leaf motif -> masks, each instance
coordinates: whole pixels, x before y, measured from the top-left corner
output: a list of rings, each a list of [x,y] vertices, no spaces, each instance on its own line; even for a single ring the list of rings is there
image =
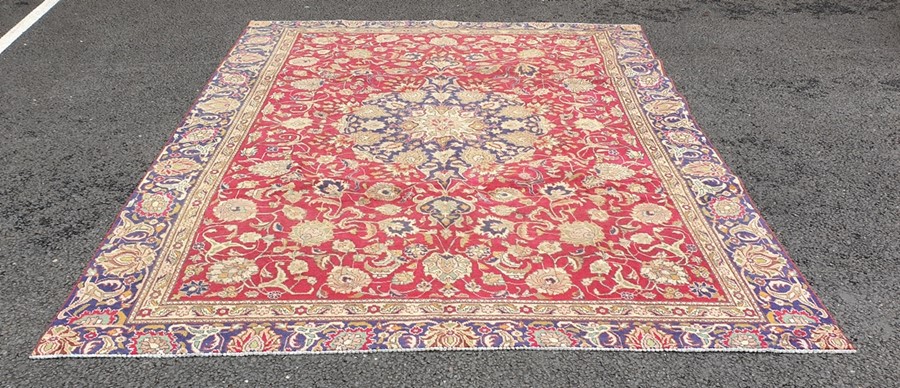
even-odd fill
[[[524,239],[532,239],[533,237],[529,235],[528,230],[527,224],[523,223],[518,225],[515,229],[515,233],[520,237]]]

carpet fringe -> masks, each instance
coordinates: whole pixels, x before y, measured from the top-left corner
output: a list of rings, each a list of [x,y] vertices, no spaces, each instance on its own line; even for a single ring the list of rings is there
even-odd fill
[[[229,357],[279,355],[294,355],[367,354],[414,352],[443,351],[516,351],[522,350],[533,351],[564,351],[615,352],[700,353],[762,353],[785,354],[850,354],[857,353],[857,349],[837,349],[833,350],[811,349],[765,349],[743,348],[687,348],[653,349],[605,348],[542,347],[481,348],[455,348],[435,347],[433,348],[386,349],[356,350],[295,351],[249,352],[225,353],[196,353],[174,354],[75,354],[53,355],[30,355],[29,359],[96,358],[175,358],[224,356]]]

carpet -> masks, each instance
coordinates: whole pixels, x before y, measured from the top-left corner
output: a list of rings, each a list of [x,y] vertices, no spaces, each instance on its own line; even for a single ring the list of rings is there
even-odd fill
[[[766,225],[741,185],[701,133],[638,26],[552,23],[504,23],[319,21],[315,22],[251,22],[121,212],[76,287],[35,348],[33,357],[238,355],[448,349],[528,349],[849,352],[854,349]]]

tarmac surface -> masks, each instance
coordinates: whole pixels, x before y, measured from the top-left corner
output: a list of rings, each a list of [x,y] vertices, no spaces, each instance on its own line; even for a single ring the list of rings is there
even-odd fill
[[[462,1],[113,1],[64,0],[0,56],[0,364],[0,386],[274,386],[706,386],[895,386],[900,378],[900,281],[900,48],[900,4],[896,1],[799,2],[681,1]],[[822,355],[529,351],[435,352],[157,359],[89,359],[31,360],[26,357],[84,269],[108,227],[193,100],[249,20],[350,19],[386,20],[441,19],[472,21],[550,21],[641,24],[708,137],[737,174],[801,270],[860,350],[851,355]],[[40,1],[0,1],[0,28],[8,29]]]
[[[15,25],[38,5],[40,4],[40,0],[2,0],[0,3],[0,37]]]

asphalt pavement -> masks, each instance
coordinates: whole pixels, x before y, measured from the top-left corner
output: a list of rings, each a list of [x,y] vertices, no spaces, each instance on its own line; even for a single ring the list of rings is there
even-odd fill
[[[900,4],[896,1],[672,1],[668,0],[620,1],[541,0],[515,2],[483,1],[121,1],[63,0],[0,57],[0,347],[0,386],[516,386],[896,386],[900,380],[900,191]],[[523,351],[435,352],[160,359],[91,359],[29,360],[27,356],[88,262],[109,225],[211,73],[250,20],[365,19],[373,20],[442,19],[469,21],[550,21],[640,24],[714,146],[746,184],[747,189],[803,273],[860,350],[852,355],[822,355]],[[1,0],[0,29],[6,30],[40,2]]]
[[[30,12],[42,2],[39,0],[0,0],[0,36],[1,36],[15,25]]]

